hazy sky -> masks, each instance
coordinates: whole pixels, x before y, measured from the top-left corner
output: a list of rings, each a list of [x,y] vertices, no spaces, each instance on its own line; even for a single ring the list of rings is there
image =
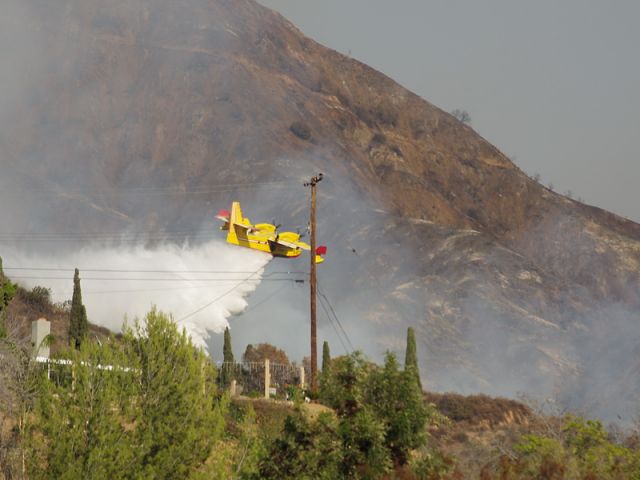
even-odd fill
[[[573,196],[640,222],[640,91],[640,0],[536,0],[260,0],[263,4],[279,11],[309,36],[323,44],[371,65],[444,110],[462,109],[468,111],[476,131],[512,158],[528,174],[540,173],[543,184],[553,183],[557,192],[573,191]]]

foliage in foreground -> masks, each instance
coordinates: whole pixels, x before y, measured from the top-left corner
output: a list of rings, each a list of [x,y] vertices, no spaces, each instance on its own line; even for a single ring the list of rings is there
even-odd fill
[[[424,402],[410,365],[402,372],[394,355],[388,355],[382,367],[367,361],[359,354],[335,358],[321,376],[320,399],[334,410],[311,419],[299,405],[288,417],[286,405],[245,400],[244,408],[230,407],[227,398],[215,389],[216,371],[204,352],[197,349],[165,314],[152,310],[143,323],[126,329],[122,339],[101,343],[85,342],[64,354],[75,366],[55,365],[48,381],[44,369],[30,361],[31,344],[17,342],[12,332],[0,341],[0,352],[4,360],[0,369],[0,414],[14,419],[13,427],[0,432],[0,464],[5,478],[24,478],[23,464],[30,479],[114,478],[301,479],[341,478],[346,479],[449,479],[470,478],[456,470],[454,461],[430,447],[426,429],[443,424],[436,411]],[[522,435],[513,448],[496,451],[494,461],[478,458],[472,478],[511,480],[538,478],[551,480],[640,479],[640,452],[636,445],[614,441],[600,422],[566,416],[561,427]],[[450,415],[466,422],[469,416],[467,403],[447,403]],[[489,420],[496,416],[488,410]]]
[[[204,473],[205,462],[210,455],[212,444],[222,435],[224,407],[216,400],[215,369],[204,352],[195,348],[184,332],[180,333],[171,319],[154,309],[146,316],[144,324],[137,323],[133,328],[127,328],[121,342],[110,341],[101,345],[84,341],[78,350],[71,350],[64,355],[73,362],[73,368],[63,364],[52,381],[43,382],[42,393],[35,409],[29,440],[31,446],[28,468],[32,479],[121,478],[194,478]],[[71,368],[73,374],[65,379],[65,372]]]
[[[426,424],[436,420],[435,413],[424,402],[412,369],[400,371],[394,354],[388,354],[383,368],[366,361],[361,354],[357,353],[332,360],[331,365],[321,376],[320,396],[323,402],[334,410],[336,414],[322,414],[315,420],[308,420],[299,410],[287,419],[280,437],[269,443],[259,463],[258,478],[275,479],[328,478],[367,479],[381,478],[395,469],[412,470],[408,463],[412,460],[418,463],[425,458],[410,458],[410,451],[426,445]],[[412,478],[438,478],[450,468],[446,462],[421,462],[424,477],[419,477],[417,468]],[[431,458],[437,457],[438,453],[425,449],[425,453]]]

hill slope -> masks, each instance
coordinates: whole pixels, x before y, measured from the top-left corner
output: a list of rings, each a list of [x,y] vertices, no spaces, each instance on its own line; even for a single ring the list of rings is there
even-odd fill
[[[560,385],[567,400],[605,414],[620,413],[625,406],[600,393],[624,384],[624,398],[635,395],[638,385],[615,376],[632,356],[640,333],[633,323],[640,300],[640,226],[598,209],[562,197],[531,180],[504,155],[464,124],[367,66],[316,44],[277,14],[249,0],[189,0],[179,4],[166,0],[71,0],[63,6],[37,0],[13,1],[0,20],[3,38],[18,46],[2,100],[0,148],[2,203],[0,214],[5,244],[21,238],[6,233],[94,234],[133,231],[150,236],[166,231],[194,232],[232,198],[241,200],[256,218],[276,218],[285,225],[306,225],[306,193],[301,181],[317,170],[328,175],[320,190],[320,231],[332,254],[320,278],[352,335],[353,343],[372,353],[402,345],[406,325],[415,325],[425,354],[421,360],[424,377],[432,388],[512,394],[518,391],[550,391]],[[269,329],[280,334],[297,323],[305,300],[292,300],[291,311],[279,305]],[[240,325],[254,325],[250,315]]]

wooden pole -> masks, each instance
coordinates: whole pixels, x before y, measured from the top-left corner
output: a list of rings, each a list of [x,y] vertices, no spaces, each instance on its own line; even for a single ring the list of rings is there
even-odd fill
[[[264,398],[269,400],[270,396],[270,361],[267,357],[264,361]]]
[[[311,187],[310,236],[311,247],[310,256],[310,310],[311,330],[310,387],[312,392],[317,392],[317,323],[316,304],[317,288],[316,265],[315,256],[316,258],[316,189],[317,183],[321,181],[323,177],[322,172],[316,176],[312,177],[310,181],[303,185]]]

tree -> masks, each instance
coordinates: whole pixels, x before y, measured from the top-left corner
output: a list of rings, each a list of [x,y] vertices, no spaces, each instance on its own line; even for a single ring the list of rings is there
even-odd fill
[[[71,361],[70,365],[58,365],[62,369],[73,369],[72,382],[49,382],[35,415],[31,436],[30,478],[153,478],[158,479],[191,478],[196,475],[213,479],[207,461],[222,436],[226,403],[218,400],[215,382],[216,370],[205,353],[194,346],[184,331],[180,332],[170,317],[154,309],[145,317],[144,324],[137,321],[133,328],[125,328],[122,340],[111,339],[100,344],[86,341],[66,354]]]
[[[336,358],[332,363],[332,373],[324,380],[323,393],[325,402],[335,410],[338,418],[338,432],[342,443],[343,457],[341,465],[341,478],[376,478],[388,470],[390,466],[390,453],[385,444],[385,425],[375,414],[371,406],[366,400],[366,390],[371,374],[377,367],[364,359],[361,353],[357,352],[348,356]]]
[[[221,383],[224,388],[229,386],[234,377],[233,371],[234,367],[234,357],[232,349],[230,332],[228,327],[226,327],[224,333],[223,356],[223,364],[221,370]]]
[[[421,392],[422,388],[420,377],[417,356],[417,352],[415,334],[414,329],[410,326],[407,330],[406,350],[405,357],[405,370],[410,371],[416,382]]]
[[[216,370],[205,352],[193,346],[185,331],[179,332],[172,319],[154,308],[145,318],[144,324],[137,322],[133,329],[125,330],[125,340],[130,358],[136,359],[135,368],[139,371],[140,383],[137,404],[139,410],[136,416],[135,443],[140,446],[141,454],[141,477],[161,479],[185,478],[197,468],[202,465],[210,454],[213,441],[221,436],[224,425],[223,412],[215,400],[216,390]]]
[[[82,302],[81,286],[80,283],[79,271],[76,267],[74,275],[74,286],[72,298],[72,302],[70,312],[70,321],[69,334],[71,345],[78,349],[88,333],[88,323],[86,309]]]
[[[467,124],[471,124],[471,118],[468,112],[464,110],[457,109],[453,109],[455,110],[451,111],[451,115],[455,117],[456,119],[462,123]]]
[[[339,435],[337,423],[329,413],[323,413],[314,421],[308,420],[303,412],[298,407],[295,412],[286,418],[281,435],[268,445],[258,464],[258,472],[251,478],[260,479],[323,479],[330,480],[338,478],[354,478],[341,475],[341,468],[343,464],[343,452],[341,439]]]
[[[330,365],[331,364],[330,351],[329,345],[327,341],[324,341],[323,344],[322,367],[322,374],[324,375],[329,373]]]
[[[5,318],[5,336],[0,338],[0,478],[26,478],[26,460],[30,458],[25,441],[27,432],[33,422],[32,415],[33,408],[38,398],[43,380],[43,370],[40,365],[32,361],[33,348],[30,337],[24,333],[20,327],[22,322],[16,318],[10,316]]]
[[[393,353],[387,353],[383,370],[379,368],[372,371],[366,383],[365,402],[371,406],[378,419],[382,420],[385,427],[385,445],[389,450],[395,465],[405,465],[409,458],[409,451],[425,444],[426,439],[425,428],[429,415],[429,411],[425,405],[421,390],[415,380],[415,375],[411,367],[400,372],[398,363]]]
[[[114,345],[112,341],[102,345],[87,341],[65,353],[70,365],[54,366],[52,381],[47,382],[37,407],[33,430],[31,436],[30,477],[35,479],[78,478],[99,478],[120,479],[130,477],[132,471],[139,471],[144,446],[135,443],[133,426],[138,422],[139,412],[135,409],[138,384],[135,371],[131,369],[131,358],[127,357],[126,352]],[[70,382],[64,382],[65,373],[71,376]]]
[[[264,362],[265,359],[269,359],[271,363],[289,365],[289,359],[284,351],[268,343],[262,343],[255,346],[251,345],[252,344],[247,345],[246,349],[243,355],[243,362]]]
[[[6,308],[16,292],[17,287],[4,276],[2,258],[0,256],[0,338],[4,338],[7,334],[5,326],[5,320]]]

